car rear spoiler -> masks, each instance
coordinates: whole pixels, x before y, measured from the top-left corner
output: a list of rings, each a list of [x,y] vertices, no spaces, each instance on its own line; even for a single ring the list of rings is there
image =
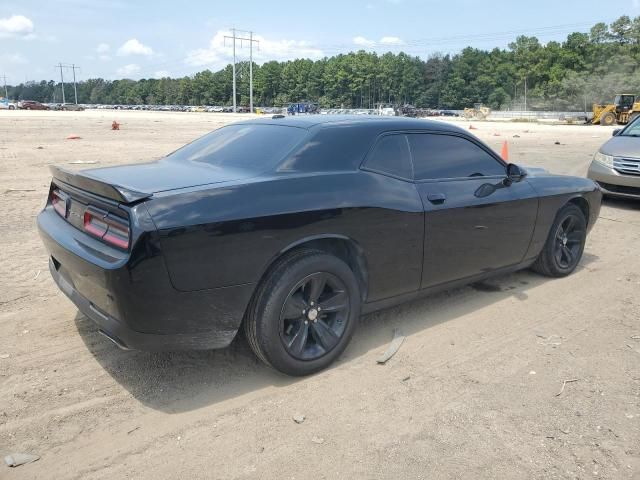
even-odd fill
[[[55,166],[49,166],[54,179],[80,189],[123,203],[133,203],[151,197],[152,193],[145,193],[136,191],[120,186],[107,183],[93,178],[82,172],[74,172]]]

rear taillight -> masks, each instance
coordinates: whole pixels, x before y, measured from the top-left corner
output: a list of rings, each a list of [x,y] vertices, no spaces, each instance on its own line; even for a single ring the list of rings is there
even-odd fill
[[[51,203],[53,207],[59,215],[60,214],[65,219],[67,215],[67,198],[65,194],[56,189],[51,191]]]
[[[106,242],[119,248],[126,249],[129,247],[130,239],[130,231],[128,223],[124,220],[102,211],[89,207],[84,214],[84,230],[88,233]]]

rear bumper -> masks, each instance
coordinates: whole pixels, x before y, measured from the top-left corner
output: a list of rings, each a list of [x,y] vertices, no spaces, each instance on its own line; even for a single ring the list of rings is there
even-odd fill
[[[238,330],[201,332],[189,334],[155,334],[138,332],[130,328],[125,324],[102,311],[89,300],[79,293],[70,282],[65,279],[58,271],[52,259],[49,260],[49,267],[53,280],[67,297],[75,304],[79,311],[96,324],[100,332],[120,348],[126,350],[160,351],[213,349],[227,347],[235,336]]]
[[[226,347],[235,337],[253,290],[253,285],[244,285],[182,293],[174,289],[169,280],[161,253],[153,248],[154,239],[141,238],[131,253],[113,263],[103,261],[105,254],[96,251],[97,245],[90,242],[86,235],[64,221],[48,207],[38,217],[38,225],[42,239],[50,255],[49,264],[52,277],[59,287],[84,315],[96,323],[100,331],[122,348],[148,351],[213,349]],[[81,248],[77,247],[83,242],[89,242]]]
[[[623,175],[612,169],[593,160],[587,173],[587,177],[597,182],[601,189],[603,194],[613,196],[625,198],[640,199],[640,176]]]

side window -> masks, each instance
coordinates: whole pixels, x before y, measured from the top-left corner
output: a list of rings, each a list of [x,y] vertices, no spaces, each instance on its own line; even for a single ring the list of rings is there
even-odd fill
[[[408,137],[413,160],[414,174],[416,180],[505,175],[505,167],[486,151],[470,141],[457,136],[436,134],[410,134]]]
[[[365,167],[372,170],[411,180],[413,176],[410,154],[406,136],[402,134],[394,134],[381,137],[377,142],[374,148],[368,156],[365,163]]]

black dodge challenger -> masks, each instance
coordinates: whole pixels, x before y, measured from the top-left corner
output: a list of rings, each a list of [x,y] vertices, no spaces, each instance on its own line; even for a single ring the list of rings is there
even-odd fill
[[[540,169],[527,169],[506,163],[482,142],[462,129],[442,122],[411,119],[316,116],[287,118],[275,117],[232,124],[214,131],[155,162],[71,172],[54,167],[48,203],[38,217],[39,230],[50,255],[50,270],[59,287],[104,334],[121,348],[146,350],[209,349],[227,347],[241,327],[259,359],[286,374],[305,375],[326,367],[346,348],[361,315],[439,290],[532,266],[537,272],[557,278],[573,272],[582,255],[587,233],[594,225],[600,211],[601,191],[591,180],[550,174]]]

